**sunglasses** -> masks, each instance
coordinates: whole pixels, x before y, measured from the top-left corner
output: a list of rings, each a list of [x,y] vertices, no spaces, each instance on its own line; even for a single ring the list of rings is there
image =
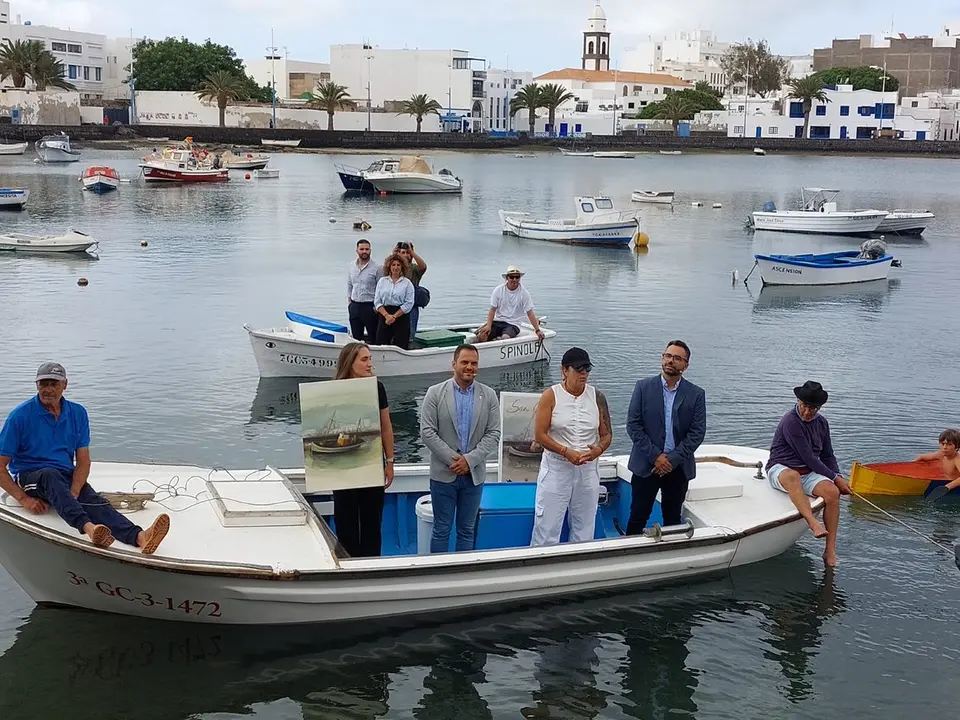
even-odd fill
[[[588,363],[589,364],[580,364],[571,366],[571,370],[572,369],[577,372],[591,372],[593,365]]]
[[[521,275],[517,274],[506,275],[506,279],[511,280],[519,280],[521,277]]]

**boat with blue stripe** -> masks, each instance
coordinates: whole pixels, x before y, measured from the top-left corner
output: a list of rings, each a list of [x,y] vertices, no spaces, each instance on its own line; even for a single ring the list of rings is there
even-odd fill
[[[878,240],[868,240],[859,252],[855,250],[820,254],[774,255],[756,254],[755,259],[763,285],[833,285],[868,282],[886,279],[892,266],[900,267],[899,261],[886,252],[886,245]]]
[[[641,226],[639,210],[618,211],[611,198],[604,196],[581,196],[575,198],[576,217],[561,219],[540,219],[527,212],[500,210],[499,215],[502,226],[502,233],[528,239],[535,239],[565,244],[626,247],[639,235]]]

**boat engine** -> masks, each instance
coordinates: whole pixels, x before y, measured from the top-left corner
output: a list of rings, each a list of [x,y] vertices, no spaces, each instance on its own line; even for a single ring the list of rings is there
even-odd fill
[[[768,201],[763,204],[761,211],[764,212],[776,212],[777,209],[775,203],[772,201]]]
[[[869,239],[862,244],[860,253],[858,257],[866,259],[878,259],[884,257],[887,253],[887,247],[885,241],[878,239]]]

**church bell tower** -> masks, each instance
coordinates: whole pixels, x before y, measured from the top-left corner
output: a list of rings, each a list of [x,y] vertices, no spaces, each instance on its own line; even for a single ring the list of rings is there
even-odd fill
[[[607,17],[598,1],[595,6],[588,20],[587,27],[583,34],[582,69],[605,71],[610,70],[610,34],[607,30]]]

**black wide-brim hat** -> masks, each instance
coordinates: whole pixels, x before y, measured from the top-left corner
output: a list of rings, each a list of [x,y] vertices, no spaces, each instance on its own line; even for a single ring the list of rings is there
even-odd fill
[[[827,402],[828,398],[828,394],[819,382],[807,380],[804,384],[793,389],[794,393],[799,400],[810,405],[821,406]]]

